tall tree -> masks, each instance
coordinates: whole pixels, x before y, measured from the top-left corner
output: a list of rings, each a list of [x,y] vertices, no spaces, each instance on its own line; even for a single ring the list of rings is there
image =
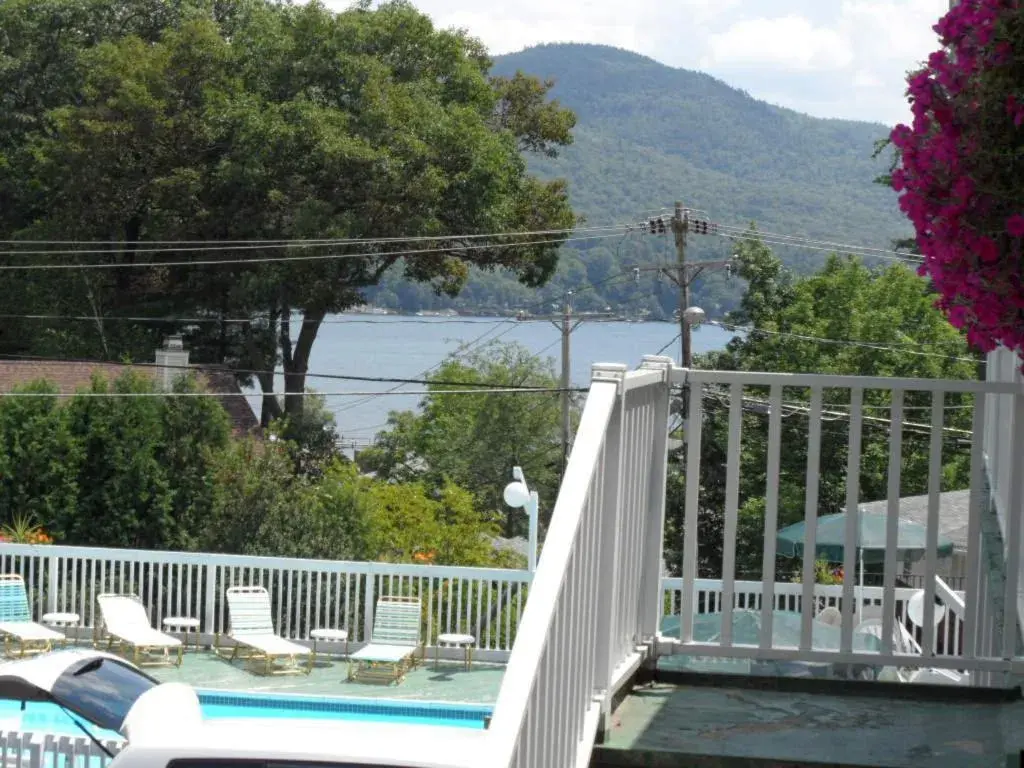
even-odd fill
[[[238,264],[84,270],[65,286],[46,282],[99,317],[107,311],[252,317],[251,324],[226,324],[193,334],[202,356],[262,371],[283,365],[286,395],[283,406],[274,395],[273,376],[257,376],[265,397],[263,420],[301,412],[311,350],[325,316],[352,307],[391,268],[450,296],[463,287],[471,266],[508,271],[526,286],[539,286],[554,272],[561,236],[522,246],[512,238],[478,238],[498,232],[570,229],[575,221],[564,182],[542,182],[528,173],[522,150],[552,155],[572,140],[573,115],[546,98],[551,85],[521,74],[513,78],[489,78],[490,62],[482,45],[462,32],[437,29],[408,3],[361,4],[338,14],[316,2],[296,6],[261,0],[222,4],[192,1],[162,15],[158,30],[121,25],[118,32],[74,37],[65,64],[72,72],[34,108],[34,127],[19,135],[18,174],[32,183],[19,189],[23,216],[3,225],[23,237],[112,241],[107,252],[80,258],[125,264],[208,261],[215,255]],[[157,250],[135,241],[184,240],[254,240],[243,248],[203,253]],[[34,27],[33,45],[7,46],[8,57],[28,69],[47,37]],[[136,351],[133,339],[115,339],[98,323],[104,353],[112,356]],[[379,241],[286,247],[254,242],[312,240]],[[115,4],[80,1],[89,20]],[[382,238],[434,238],[412,247],[385,243]],[[33,16],[27,3],[9,11],[17,21]]]

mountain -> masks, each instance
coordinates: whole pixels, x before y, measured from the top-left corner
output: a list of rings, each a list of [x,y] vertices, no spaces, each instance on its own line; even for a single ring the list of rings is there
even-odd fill
[[[826,241],[888,248],[894,238],[907,236],[909,227],[897,208],[895,193],[872,182],[885,168],[884,158],[872,159],[875,141],[887,135],[888,127],[875,123],[820,119],[760,101],[706,74],[669,67],[641,55],[607,46],[576,44],[550,44],[495,58],[493,75],[512,75],[517,70],[556,81],[552,95],[576,113],[575,143],[555,159],[530,158],[531,167],[541,176],[568,178],[574,206],[593,224],[636,222],[680,199],[690,208],[706,211],[710,220],[743,227],[754,220],[763,232],[803,235]],[[599,282],[634,264],[653,263],[674,253],[668,240],[636,235],[617,246],[615,240],[578,243],[568,249],[556,278],[543,295],[554,297],[585,282]],[[525,306],[531,299],[530,294],[502,275],[477,275],[465,293],[453,302],[432,298],[417,290],[402,298],[385,288],[382,303],[424,302],[416,308]],[[627,296],[633,285],[613,291],[594,290],[585,302],[595,308],[603,304],[658,313],[658,308],[671,311],[674,290],[645,280],[633,299]],[[726,257],[732,248],[724,237],[692,237],[689,253],[693,259]],[[723,311],[734,302],[739,287],[728,287],[720,275],[696,291],[708,294],[712,310]],[[781,255],[799,271],[811,271],[821,264],[826,252],[782,248]]]

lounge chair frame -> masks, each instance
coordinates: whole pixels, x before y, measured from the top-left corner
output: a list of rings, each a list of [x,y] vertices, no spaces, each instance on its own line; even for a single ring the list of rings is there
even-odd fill
[[[222,647],[222,633],[216,633],[213,649],[215,654],[231,662],[241,660],[254,671],[265,675],[310,674],[314,666],[316,655],[315,649],[306,649],[302,652],[279,653],[270,651],[261,646],[257,638],[272,636],[297,648],[301,646],[278,635],[274,630],[269,592],[263,586],[237,586],[226,589],[229,628],[226,636],[234,642],[230,649]],[[307,663],[301,667],[298,662],[298,656],[307,655]]]
[[[130,658],[135,665],[141,667],[180,666],[183,660],[184,644],[171,636],[154,629],[153,631],[164,636],[170,641],[178,642],[177,647],[173,643],[161,644],[136,643],[126,636],[110,632],[106,624],[103,603],[111,599],[126,600],[137,604],[142,613],[146,615],[146,624],[152,629],[148,613],[139,596],[131,594],[104,593],[97,596],[100,617],[96,622],[94,632],[94,647],[99,647],[106,639],[106,650]],[[169,650],[176,647],[177,651],[173,656]]]
[[[408,672],[415,668],[425,653],[422,637],[422,602],[416,597],[387,597],[378,600],[375,608],[373,628],[369,644],[349,657],[348,681],[384,684],[400,683]],[[376,646],[385,646],[391,648],[408,647],[408,652],[395,659],[373,658],[372,653],[360,658],[361,654],[371,651]]]
[[[52,651],[55,642],[59,641],[62,647],[66,646],[67,638],[65,634],[57,631],[33,621],[26,588],[22,575],[16,574],[0,574],[0,633],[3,637],[5,655],[12,658],[23,658],[28,655]],[[31,637],[12,631],[15,625],[24,625],[26,629],[34,630],[44,637]]]

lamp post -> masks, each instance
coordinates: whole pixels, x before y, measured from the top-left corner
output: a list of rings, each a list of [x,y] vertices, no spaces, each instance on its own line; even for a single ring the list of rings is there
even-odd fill
[[[504,502],[511,508],[524,508],[529,517],[528,569],[532,574],[536,569],[537,553],[539,496],[536,491],[531,491],[527,485],[521,467],[517,466],[513,468],[513,481],[506,486],[503,493]]]

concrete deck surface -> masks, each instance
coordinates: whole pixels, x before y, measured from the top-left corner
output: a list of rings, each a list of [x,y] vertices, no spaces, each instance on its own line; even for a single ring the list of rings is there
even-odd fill
[[[799,766],[884,766],[888,768],[1006,768],[1009,750],[1020,750],[1024,741],[1024,701],[977,703],[959,701],[895,700],[877,696],[795,693],[772,690],[657,684],[636,689],[615,712],[604,744],[596,748],[592,767],[639,766],[654,768],[666,766]]]

